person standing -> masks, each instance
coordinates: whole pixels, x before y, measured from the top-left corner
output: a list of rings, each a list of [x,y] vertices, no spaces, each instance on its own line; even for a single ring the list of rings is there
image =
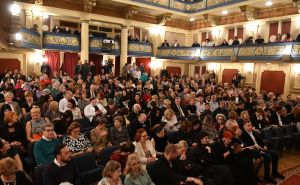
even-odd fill
[[[89,66],[87,59],[86,61],[85,59],[84,64],[82,64],[80,74],[81,72],[82,78],[84,81],[86,80],[88,75],[90,71],[90,64]]]
[[[42,62],[44,63],[41,65],[41,73],[43,74],[47,74],[49,77],[51,74],[51,69],[50,64],[49,66],[46,62]]]
[[[82,64],[81,65],[82,61],[81,63],[80,59],[75,67],[75,75],[77,78],[78,74],[81,74],[81,70]]]

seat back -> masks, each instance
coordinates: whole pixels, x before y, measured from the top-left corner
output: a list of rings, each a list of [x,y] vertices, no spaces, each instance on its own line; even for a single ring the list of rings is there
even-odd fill
[[[89,119],[85,117],[81,118],[74,121],[77,122],[81,125],[81,130],[85,130],[92,127],[91,123]]]
[[[276,126],[272,128],[272,129],[274,136],[281,138],[283,138],[284,135],[283,128]]]
[[[285,134],[288,135],[293,135],[294,131],[294,125],[289,125],[284,127],[285,131]]]
[[[92,153],[88,153],[78,156],[74,157],[74,161],[77,167],[78,171],[80,174],[94,169],[97,168],[96,162],[96,158],[94,154]]]
[[[105,148],[101,151],[100,158],[100,165],[105,166],[108,161],[109,161],[112,154],[114,152],[120,148],[118,144],[117,146],[112,146]]]
[[[263,128],[261,131],[262,134],[264,139],[269,140],[271,140],[272,136],[273,138],[272,132],[272,128],[270,127],[265,127],[267,128]]]
[[[45,184],[43,182],[43,176],[44,170],[46,166],[47,165],[38,165],[40,166],[36,166],[34,169],[34,173],[35,183],[37,185],[41,185]]]
[[[179,136],[178,138],[179,132],[177,131],[173,131],[175,132],[167,132],[167,139],[170,143],[175,144],[179,142]]]

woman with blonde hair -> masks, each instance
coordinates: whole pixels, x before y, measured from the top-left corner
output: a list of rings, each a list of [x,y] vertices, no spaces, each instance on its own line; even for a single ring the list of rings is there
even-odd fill
[[[27,140],[30,142],[38,141],[42,136],[42,129],[46,123],[51,123],[49,119],[41,116],[41,109],[37,106],[33,106],[33,107],[30,112],[32,119],[26,123],[26,128],[25,126]]]
[[[13,159],[9,157],[7,157],[0,160],[0,185],[32,185],[32,182],[28,179],[23,171],[19,171],[18,169],[17,162]]]
[[[177,118],[174,112],[171,108],[169,108],[164,111],[164,116],[162,118],[162,122],[163,122],[167,123],[164,126],[164,130],[165,128],[166,132],[178,131],[179,130],[179,126]]]
[[[102,173],[103,178],[101,180],[98,184],[99,185],[123,185],[121,178],[122,173],[121,170],[121,164],[118,162],[114,160],[110,160],[106,165],[103,170]]]
[[[154,184],[151,179],[146,170],[142,169],[138,155],[135,153],[128,155],[126,167],[124,173],[126,175],[125,180],[125,185],[134,185],[138,184],[143,185],[154,185]]]

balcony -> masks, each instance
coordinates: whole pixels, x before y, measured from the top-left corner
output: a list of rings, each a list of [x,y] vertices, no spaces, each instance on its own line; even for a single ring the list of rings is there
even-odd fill
[[[161,8],[177,11],[185,13],[196,13],[207,10],[213,9],[218,7],[225,6],[237,3],[245,2],[247,0],[228,0],[224,1],[208,0],[196,0],[192,2],[187,2],[179,0],[130,0],[132,1],[146,4]]]
[[[20,40],[16,40],[15,45],[16,47],[32,49],[40,49],[42,48],[41,37],[39,33],[35,31],[25,28],[21,28],[18,33],[21,35]]]
[[[110,54],[111,55],[120,55],[120,51],[119,42],[116,40],[109,39],[105,39],[100,37],[91,37],[89,43],[89,52],[92,53]]]
[[[80,50],[80,37],[77,35],[61,33],[48,32],[44,32],[43,35],[43,49],[60,50],[64,51],[68,51],[79,52]]]
[[[148,43],[138,42],[130,41],[128,44],[128,55],[131,56],[143,56],[152,57],[153,55],[153,49],[152,44]]]
[[[271,43],[248,45],[231,46],[213,47],[162,47],[158,48],[158,50],[156,58],[165,59],[192,60],[195,61],[232,61],[286,61],[284,62],[293,61],[300,61],[300,42],[287,42],[285,43]]]

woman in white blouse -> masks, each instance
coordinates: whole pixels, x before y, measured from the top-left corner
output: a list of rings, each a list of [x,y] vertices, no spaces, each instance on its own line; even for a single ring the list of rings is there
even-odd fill
[[[169,132],[178,131],[179,130],[179,126],[177,118],[174,112],[171,108],[167,108],[169,109],[165,110],[164,115],[162,118],[162,122],[165,122],[166,123],[164,127],[164,129],[167,131],[165,132]]]
[[[138,155],[140,159],[140,161],[143,167],[146,167],[146,163],[147,164],[156,160],[156,152],[154,147],[151,142],[148,138],[148,135],[145,129],[141,128],[137,130],[135,137],[135,142],[133,143],[135,146],[135,151]]]

